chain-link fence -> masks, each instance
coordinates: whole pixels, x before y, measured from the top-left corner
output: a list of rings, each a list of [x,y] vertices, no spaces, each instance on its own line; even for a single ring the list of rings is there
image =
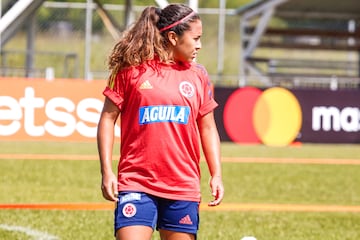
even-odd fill
[[[114,44],[115,40],[100,15],[96,4],[91,4],[90,21],[87,21],[89,14],[86,3],[44,2],[33,17],[27,21],[25,25],[1,48],[1,76],[14,76],[44,78],[70,78],[103,79],[108,77],[107,64],[107,58]],[[227,10],[226,22],[228,30],[226,36],[226,43],[223,57],[225,64],[219,68],[218,55],[219,37],[218,33],[219,19],[219,9],[199,9],[203,24],[202,49],[198,57],[198,61],[205,65],[215,81],[219,78],[218,71],[222,72],[224,82],[236,81],[237,75],[237,61],[239,53],[238,17],[231,14],[231,10]],[[117,23],[120,29],[124,29],[125,7],[121,5],[103,4],[104,8]],[[136,19],[145,6],[133,6],[132,19]]]
[[[28,18],[25,24],[10,40],[0,47],[0,76],[30,77],[51,79],[58,78],[104,79],[108,78],[107,59],[116,41],[114,35],[101,14],[101,8],[94,3],[89,5],[86,1],[80,3],[68,2],[49,2],[45,1],[32,17]],[[263,75],[251,73],[240,73],[241,51],[245,45],[240,34],[241,17],[235,13],[236,9],[226,9],[223,13],[218,9],[200,9],[199,11],[203,24],[202,49],[199,53],[197,61],[206,67],[215,85],[232,86],[238,86],[241,78],[246,77],[246,85],[259,86],[282,86],[288,88],[304,87],[317,88],[322,87],[329,88],[358,88],[360,84],[359,71],[359,55],[354,52],[329,51],[318,54],[311,50],[260,48],[256,50],[250,59],[258,72],[263,72]],[[120,31],[125,28],[125,5],[105,4],[102,6],[115,22]],[[135,20],[146,6],[132,6],[131,19]],[[296,71],[287,75],[283,74],[284,66]],[[296,40],[309,41],[314,39],[295,36]],[[312,70],[317,71],[322,77],[313,77]],[[272,21],[276,26],[287,23],[276,21]],[[4,2],[18,2],[15,0],[2,0],[2,7]],[[287,36],[276,36],[277,41],[280,37],[287,40]],[[277,58],[286,60],[280,61],[273,61]],[[327,23],[326,27],[331,27],[331,24]],[[310,78],[305,76],[311,72]]]

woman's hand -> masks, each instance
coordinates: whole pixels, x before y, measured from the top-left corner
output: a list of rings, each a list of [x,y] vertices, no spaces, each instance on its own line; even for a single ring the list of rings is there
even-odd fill
[[[214,200],[208,203],[208,206],[216,206],[220,204],[224,196],[224,187],[223,185],[221,176],[215,176],[210,178],[210,186],[212,194],[212,195],[214,198]]]
[[[103,174],[102,178],[102,182],[101,186],[102,194],[104,198],[110,201],[118,201],[118,200],[117,179],[114,173],[112,171],[111,173]]]

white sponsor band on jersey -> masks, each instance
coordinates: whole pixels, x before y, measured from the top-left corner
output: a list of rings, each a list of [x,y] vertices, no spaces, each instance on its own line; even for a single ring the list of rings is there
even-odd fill
[[[173,122],[183,124],[187,124],[189,117],[190,112],[190,108],[187,106],[176,106],[160,105],[158,106],[151,106],[141,107],[139,110],[139,124],[146,124],[158,122]]]

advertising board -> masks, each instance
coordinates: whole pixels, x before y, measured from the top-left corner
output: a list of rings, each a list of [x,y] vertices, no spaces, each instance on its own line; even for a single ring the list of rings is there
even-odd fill
[[[262,89],[251,87],[235,88],[215,87],[215,98],[219,105],[215,112],[215,116],[219,131],[221,141],[231,141],[243,144],[263,144],[271,146],[284,146],[297,142],[328,143],[360,143],[360,90],[340,90],[334,91],[322,89],[312,90],[293,90],[277,87]],[[91,81],[68,79],[57,79],[53,81],[47,81],[43,79],[8,78],[0,78],[0,140],[16,140],[25,141],[29,140],[62,141],[96,141],[97,126],[104,99],[102,92],[106,85],[106,80],[95,80]],[[114,134],[120,137],[120,128],[118,122]]]
[[[97,125],[102,108],[104,98],[102,92],[106,85],[106,81],[101,80],[97,81],[72,80],[62,79],[51,81],[46,81],[42,79],[0,78],[0,140],[40,140],[57,141],[61,140],[70,141],[94,141],[96,137]],[[117,126],[116,136],[119,136],[120,130]]]

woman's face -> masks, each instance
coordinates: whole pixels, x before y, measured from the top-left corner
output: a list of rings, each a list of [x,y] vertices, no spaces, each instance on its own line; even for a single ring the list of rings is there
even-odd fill
[[[188,62],[189,62],[193,61],[196,57],[198,52],[201,48],[201,43],[200,39],[202,34],[202,24],[201,20],[197,20],[194,22],[189,23],[190,27],[190,29],[189,30],[184,32],[182,36],[176,36],[176,40],[172,41],[173,49],[173,56],[175,61]]]

